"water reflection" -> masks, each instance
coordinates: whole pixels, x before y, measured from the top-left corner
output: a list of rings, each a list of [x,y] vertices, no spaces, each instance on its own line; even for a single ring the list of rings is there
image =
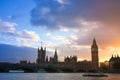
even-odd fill
[[[84,77],[83,78],[82,73],[0,73],[0,80],[120,80],[120,74],[109,74],[109,77]]]

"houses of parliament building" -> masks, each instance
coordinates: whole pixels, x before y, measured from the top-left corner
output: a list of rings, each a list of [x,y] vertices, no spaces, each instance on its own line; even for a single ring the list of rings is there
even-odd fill
[[[38,51],[37,60],[36,61],[37,65],[41,65],[52,66],[56,68],[57,68],[72,69],[76,71],[85,71],[96,70],[96,72],[99,68],[99,62],[98,51],[98,47],[95,39],[94,37],[93,42],[91,48],[91,61],[83,60],[85,61],[77,61],[77,56],[73,56],[67,57],[64,58],[64,62],[60,62],[58,61],[58,57],[57,50],[55,50],[54,55],[52,58],[51,56],[48,60],[48,56],[46,56],[46,48],[41,47],[40,50],[38,47]]]

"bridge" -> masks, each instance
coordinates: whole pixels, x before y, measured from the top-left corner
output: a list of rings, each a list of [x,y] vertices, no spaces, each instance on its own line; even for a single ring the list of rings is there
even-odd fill
[[[46,65],[48,66],[42,66],[35,64],[26,64],[22,65],[24,64],[20,64],[6,63],[0,63],[0,72],[9,72],[11,70],[21,70],[25,72],[26,73],[30,73],[28,72],[33,73],[38,72],[42,70],[44,70],[44,71],[49,73],[62,72],[74,72],[74,70],[70,69],[61,68],[57,68],[52,66]]]
[[[68,72],[68,73],[71,72],[86,72],[86,71],[90,72],[94,72],[94,70],[90,69],[89,70],[87,65],[86,67],[81,67],[82,65],[76,67],[74,63],[74,65],[64,64],[65,63],[52,64],[46,63],[48,64],[38,64],[32,63],[28,64],[30,63],[24,64],[19,64],[15,63],[17,64],[13,63],[0,63],[0,72],[9,72],[11,70],[21,70],[25,72],[26,73],[30,73],[28,72],[32,73],[44,71],[50,73],[61,72],[65,72],[63,73]]]
[[[58,70],[52,67],[46,66],[39,66],[35,64],[23,64],[25,65],[21,64],[17,64],[5,63],[0,63],[0,72],[9,72],[9,70],[23,70],[25,72],[37,72],[42,69],[43,69],[47,72],[57,72]]]

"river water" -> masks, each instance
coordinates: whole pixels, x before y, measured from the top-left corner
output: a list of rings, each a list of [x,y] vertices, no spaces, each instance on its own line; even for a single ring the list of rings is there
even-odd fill
[[[108,77],[83,77],[82,74],[84,73],[0,73],[0,80],[120,80],[120,74],[108,74]]]

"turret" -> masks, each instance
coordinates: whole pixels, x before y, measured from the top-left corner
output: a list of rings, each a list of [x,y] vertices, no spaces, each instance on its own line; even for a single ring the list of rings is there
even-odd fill
[[[46,57],[45,59],[46,53],[46,47],[44,51],[42,45],[40,50],[38,46],[38,54],[37,52],[38,56],[36,61],[37,63],[38,64],[45,63]]]
[[[41,51],[43,51],[43,47],[41,45]]]

